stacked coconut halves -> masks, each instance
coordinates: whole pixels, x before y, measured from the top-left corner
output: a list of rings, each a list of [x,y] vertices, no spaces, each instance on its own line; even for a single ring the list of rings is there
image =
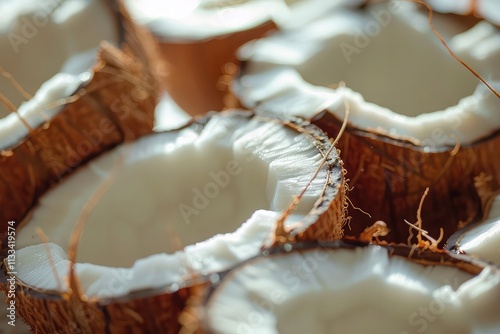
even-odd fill
[[[456,232],[456,249],[494,261],[496,252],[483,241],[480,248],[469,247],[475,235],[493,235],[497,225],[498,159],[492,158],[498,138],[500,99],[496,98],[499,31],[487,21],[442,14],[435,18],[436,25],[450,41],[453,51],[491,85],[489,89],[450,56],[429,29],[426,12],[413,4],[387,3],[372,5],[343,1],[188,1],[171,11],[150,1],[127,7],[159,37],[164,53],[162,58],[151,35],[132,21],[121,1],[66,1],[48,7],[41,0],[5,5],[8,23],[0,33],[2,75],[0,91],[5,111],[0,123],[0,202],[2,262],[0,284],[18,327],[24,321],[34,333],[362,333],[445,333],[499,333],[500,269],[484,260],[443,250],[441,240]],[[155,106],[164,86],[192,115],[217,105],[237,104],[247,109],[208,113],[178,129],[153,133]],[[281,31],[241,48],[242,68],[232,83],[233,96],[217,85],[236,73],[234,48],[277,25]],[[26,23],[36,28],[38,34],[26,38]],[[45,52],[43,71],[34,58]],[[184,92],[192,79],[197,90]],[[196,22],[206,22],[205,31]]]

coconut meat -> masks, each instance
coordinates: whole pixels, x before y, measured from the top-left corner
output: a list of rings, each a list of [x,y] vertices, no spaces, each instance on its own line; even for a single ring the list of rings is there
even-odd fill
[[[181,42],[202,40],[226,35],[251,29],[271,20],[281,28],[286,28],[299,25],[313,20],[333,8],[340,6],[355,6],[361,4],[363,0],[229,0],[187,0],[180,3],[174,0],[164,1],[152,0],[140,1],[126,0],[125,3],[136,20],[141,24],[146,25],[159,37],[177,40]]]
[[[484,221],[465,232],[464,233],[459,241],[459,249],[467,254],[479,256],[483,259],[500,264],[500,195],[495,197],[491,206],[488,216]]]
[[[11,74],[28,93],[34,95],[32,99],[23,103],[24,99],[6,77],[0,77],[0,92],[8,98],[18,109],[18,113],[34,128],[49,120],[63,108],[50,108],[52,102],[71,96],[80,85],[91,78],[89,71],[95,62],[99,44],[103,39],[113,43],[118,43],[118,25],[114,15],[104,1],[96,0],[86,1],[80,0],[47,2],[33,0],[0,2],[0,11],[2,18],[0,25],[0,63],[3,69]],[[0,104],[0,149],[8,149],[28,134],[28,130],[15,113],[10,113],[4,106]]]
[[[453,59],[429,28],[427,15],[416,10],[416,4],[398,2],[371,5],[365,10],[336,10],[306,27],[278,33],[264,39],[248,43],[240,49],[240,58],[247,61],[243,75],[233,83],[234,90],[245,106],[309,118],[326,109],[343,120],[346,103],[350,108],[349,121],[354,127],[400,137],[408,137],[428,148],[470,143],[495,131],[500,127],[500,119],[497,114],[500,101],[464,67]],[[500,88],[500,69],[497,65],[500,58],[500,34],[490,23],[482,22],[470,29],[454,36],[444,36],[456,54],[475,69],[496,89]],[[339,85],[343,81],[346,87]]]
[[[185,40],[201,40],[253,28],[271,19],[271,13],[279,8],[282,9],[282,1],[255,1],[245,0],[237,1],[189,0],[180,2],[171,0],[167,1],[149,0],[140,2],[131,0],[127,0],[126,4],[135,19],[140,23],[148,26],[157,36]]]
[[[475,4],[475,9],[477,13],[491,22],[495,24],[500,25],[500,8],[496,0],[458,0],[428,0],[427,3],[432,6],[432,8],[440,12],[449,13],[453,13],[461,15],[466,15],[471,13]]]
[[[271,235],[279,212],[287,207],[292,196],[299,193],[311,179],[322,157],[310,138],[273,121],[230,117],[225,114],[213,115],[204,127],[196,124],[178,132],[153,134],[130,144],[125,144],[88,163],[42,197],[38,205],[23,223],[16,240],[18,278],[27,284],[44,289],[65,289],[56,285],[50,262],[51,253],[61,278],[66,276],[68,268],[66,253],[70,236],[84,206],[104,180],[115,175],[116,179],[88,218],[77,256],[77,270],[87,294],[96,295],[110,287],[110,277],[122,277],[119,294],[145,287],[156,287],[181,281],[182,277],[224,269],[258,253],[263,244]],[[308,189],[298,208],[286,223],[292,224],[303,218],[312,208],[325,186],[327,172],[324,167]],[[41,242],[36,230],[39,226],[49,238],[51,251]],[[142,277],[144,272],[148,272],[149,279]],[[41,275],[40,270],[45,270],[46,275]]]
[[[311,333],[323,334],[340,333],[364,333],[383,334],[390,333],[411,334],[424,332],[429,334],[454,333],[465,334],[478,333],[497,333],[500,329],[498,310],[500,306],[500,274],[489,268],[484,269],[481,274],[475,277],[456,268],[443,266],[424,266],[399,257],[390,257],[386,249],[374,246],[365,248],[332,250],[318,249],[274,255],[253,260],[229,273],[212,294],[206,307],[206,319],[211,333],[248,333],[271,334],[284,333],[288,334]]]

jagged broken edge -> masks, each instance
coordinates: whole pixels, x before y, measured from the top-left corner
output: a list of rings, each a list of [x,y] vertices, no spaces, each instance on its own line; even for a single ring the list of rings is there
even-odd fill
[[[126,330],[144,333],[177,333],[187,320],[182,315],[185,308],[192,299],[205,293],[211,283],[209,277],[194,277],[162,288],[134,292],[122,297],[97,300],[80,300],[74,296],[36,290],[19,282],[16,285],[16,303],[20,317],[30,324],[34,332],[51,333],[55,331],[71,332],[77,330],[87,333],[122,333]],[[328,175],[325,188],[310,214],[304,220],[306,227],[291,231],[298,240],[333,240],[341,238],[345,216],[345,194],[344,173],[338,153],[334,151],[328,158],[326,164]],[[299,127],[303,133],[308,135],[322,154],[328,151],[331,144],[328,139],[317,127],[299,119],[284,122],[271,115],[266,120],[275,121],[296,131]],[[212,114],[208,114],[203,118],[196,120],[176,131],[192,126],[200,127],[207,123]],[[0,290],[8,292],[7,275],[3,270],[0,274]],[[264,117],[247,111],[232,111],[236,117]],[[46,316],[49,312],[55,316]]]
[[[226,279],[230,279],[233,272],[246,265],[250,265],[256,260],[264,260],[270,256],[283,255],[296,252],[301,253],[309,251],[323,251],[354,250],[358,248],[372,247],[373,245],[369,243],[352,240],[340,240],[331,242],[301,242],[291,245],[279,245],[265,250],[260,254],[230,269],[220,273],[215,277],[212,278],[212,284],[202,293],[197,293],[194,297],[195,299],[186,312],[189,314],[185,317],[190,319],[183,327],[183,334],[208,334],[212,333],[208,328],[206,313],[206,306],[211,298],[217,291],[220,286]],[[468,256],[455,254],[451,252],[441,251],[436,252],[432,250],[400,244],[378,245],[377,247],[387,248],[389,257],[400,257],[412,262],[425,266],[444,266],[457,268],[469,274],[476,276],[486,267],[490,266],[495,274],[500,274],[500,267],[491,267],[490,263]]]

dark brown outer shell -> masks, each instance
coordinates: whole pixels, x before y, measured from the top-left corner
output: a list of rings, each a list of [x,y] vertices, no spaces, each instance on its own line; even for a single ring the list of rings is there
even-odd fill
[[[484,15],[478,11],[479,6],[478,5],[481,0],[469,0],[470,8],[469,12],[465,14],[447,13],[444,14],[447,15],[454,15],[462,17],[468,22],[472,24],[474,24],[480,21],[481,20],[485,20],[489,22],[490,24],[495,25],[495,26],[500,28],[499,24],[489,19]]]
[[[133,23],[121,2],[106,1],[116,13],[123,38],[120,50],[106,42],[102,42],[96,63],[92,69],[93,78],[75,93],[81,95],[80,99],[66,105],[63,110],[48,123],[36,129],[26,139],[0,153],[0,237],[4,235],[7,229],[7,222],[13,221],[17,224],[35,203],[37,198],[74,168],[102,152],[125,141],[129,141],[152,131],[154,124],[154,110],[161,88],[162,64],[159,60],[157,46],[152,36],[146,31]]]
[[[181,327],[178,321],[184,307],[193,295],[202,295],[207,288],[208,284],[206,279],[200,279],[195,282],[190,282],[191,286],[182,287],[174,292],[167,289],[163,291],[155,290],[156,294],[152,295],[139,293],[130,295],[120,299],[82,302],[76,303],[70,299],[65,299],[60,296],[42,294],[25,287],[17,285],[16,297],[17,315],[32,326],[32,333],[43,334],[65,333],[72,334],[78,333],[85,334],[118,334],[167,333],[171,334],[178,333]],[[0,289],[6,293],[6,286],[0,283]]]
[[[409,235],[409,226],[404,223],[405,219],[412,223],[417,221],[416,214],[426,187],[431,188],[423,204],[421,215],[424,229],[436,240],[440,234],[440,228],[444,229],[444,241],[462,226],[476,221],[483,216],[482,201],[478,194],[474,179],[482,173],[492,177],[488,185],[493,189],[500,189],[500,161],[494,158],[496,150],[500,147],[500,131],[470,145],[461,147],[456,155],[452,156],[453,147],[444,147],[440,150],[426,153],[423,147],[416,146],[403,140],[398,140],[358,129],[349,127],[340,139],[338,146],[350,180],[350,187],[354,189],[347,194],[353,205],[369,213],[372,218],[351,206],[349,213],[352,218],[351,230],[346,229],[345,234],[356,236],[376,220],[382,220],[386,222],[391,231],[385,239],[399,243],[406,243]],[[340,127],[340,121],[328,111],[316,116],[312,121],[331,136],[336,136]]]
[[[373,245],[363,242],[344,240],[339,241],[311,243],[313,242],[298,243],[291,245],[274,247],[253,258],[248,260],[232,269],[219,274],[217,282],[215,282],[206,290],[204,295],[198,295],[196,303],[198,304],[189,311],[197,318],[199,322],[197,326],[190,326],[196,328],[196,330],[192,330],[188,328],[184,328],[186,334],[214,334],[209,330],[204,311],[211,297],[216,294],[219,286],[223,283],[225,279],[231,279],[230,275],[239,268],[248,264],[255,260],[262,259],[270,255],[284,255],[288,253],[299,252],[304,252],[310,250],[325,250],[354,249],[362,247],[373,247]],[[479,274],[489,263],[467,256],[444,251],[436,251],[400,244],[392,244],[390,245],[379,246],[388,249],[390,257],[402,257],[407,259],[412,262],[427,266],[443,266],[454,267],[475,276]],[[496,273],[500,274],[500,267],[493,267]]]
[[[136,292],[119,298],[83,301],[75,294],[62,295],[51,293],[43,293],[16,281],[15,300],[19,317],[31,326],[34,333],[51,334],[55,333],[110,334],[135,333],[168,334],[179,333],[182,327],[197,330],[197,320],[184,310],[206,293],[210,283],[210,277],[203,277],[195,279],[188,280],[162,288]],[[303,221],[304,225],[291,232],[297,240],[309,241],[314,240],[332,241],[342,237],[345,214],[345,186],[343,165],[335,149],[326,161],[326,167],[329,173],[328,185],[312,211]],[[279,120],[284,126],[301,133],[305,133],[316,145],[319,152],[324,155],[331,146],[327,136],[317,127],[300,119]],[[260,115],[247,111],[231,111],[234,117],[242,117],[246,118],[261,117],[265,121],[277,121],[277,117]],[[0,290],[7,294],[9,290],[8,278],[10,274],[6,272],[5,263],[0,263]],[[198,119],[183,127],[192,127],[199,132],[212,116],[208,113],[205,117]],[[4,238],[0,258],[6,258],[7,244]],[[66,173],[71,173],[75,169],[68,169]],[[19,158],[16,152],[13,157]],[[74,145],[74,141],[67,144]]]
[[[197,115],[212,111],[222,110],[226,105],[233,104],[226,100],[232,97],[228,92],[228,87],[232,74],[237,70],[238,62],[236,56],[237,49],[246,42],[263,36],[268,32],[278,28],[271,20],[256,27],[226,35],[198,41],[181,41],[158,36],[161,51],[163,58],[169,65],[169,75],[165,77],[167,90],[178,105],[188,113],[192,115]]]

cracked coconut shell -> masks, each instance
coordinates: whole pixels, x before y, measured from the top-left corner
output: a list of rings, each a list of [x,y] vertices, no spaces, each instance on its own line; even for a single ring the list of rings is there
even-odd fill
[[[158,57],[156,44],[149,33],[134,23],[120,1],[105,1],[116,15],[120,33],[120,49],[106,42],[102,42],[89,81],[84,84],[69,98],[62,102],[64,108],[52,119],[41,126],[30,130],[30,135],[0,152],[0,201],[2,209],[0,213],[0,236],[6,232],[8,221],[19,222],[34,204],[39,196],[73,169],[103,151],[125,141],[129,141],[152,131],[154,124],[154,110],[161,87],[163,67]]]

